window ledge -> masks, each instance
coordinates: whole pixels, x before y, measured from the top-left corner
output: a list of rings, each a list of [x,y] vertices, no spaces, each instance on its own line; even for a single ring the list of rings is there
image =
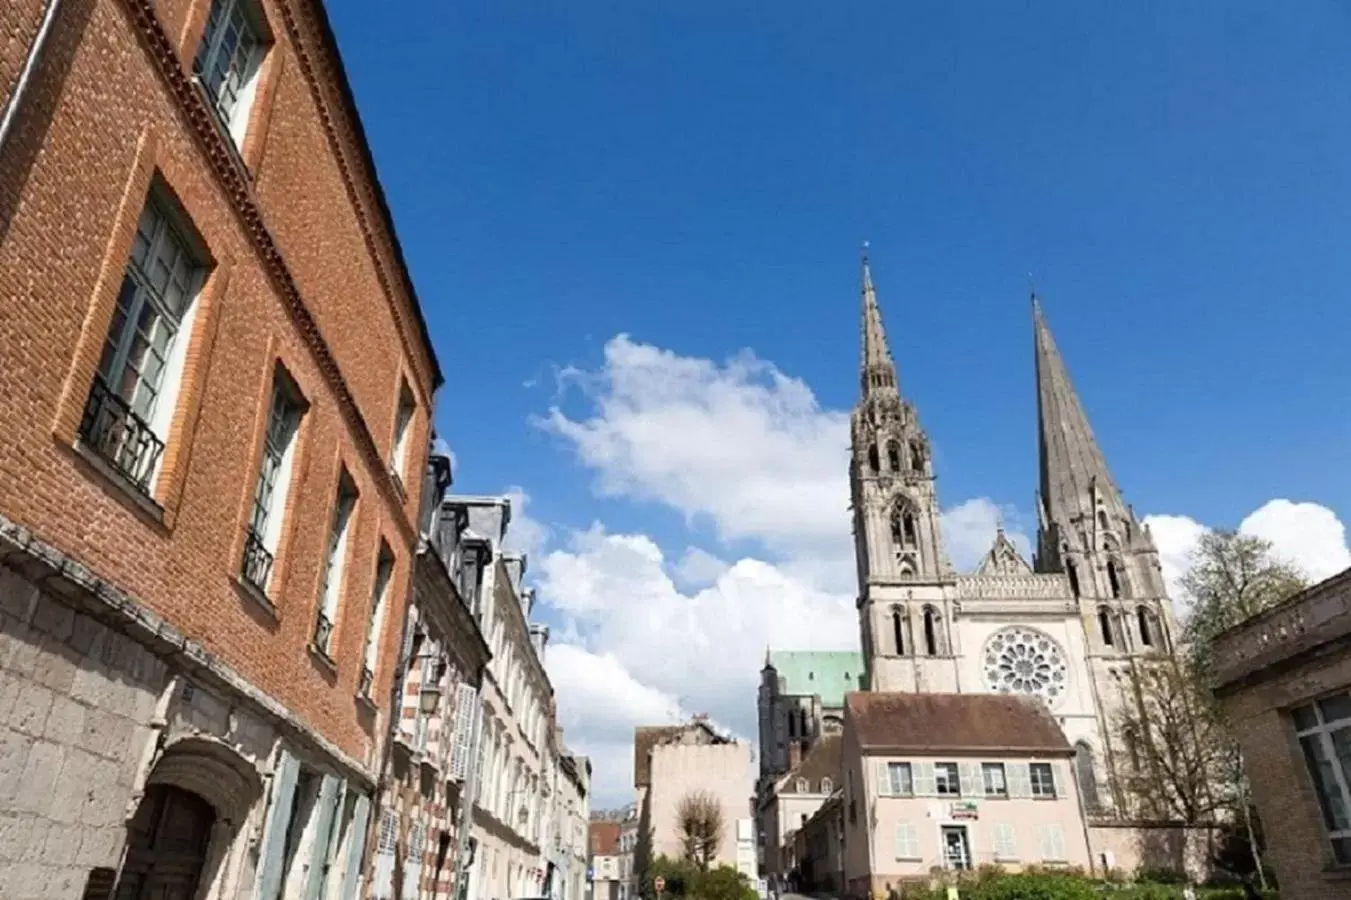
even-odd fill
[[[139,514],[147,518],[155,525],[165,528],[164,508],[133,482],[111,465],[96,451],[82,441],[77,441],[74,447],[74,452],[107,482],[125,496],[131,503]]]
[[[326,652],[317,646],[314,642],[310,642],[307,647],[311,659],[327,673],[333,676],[338,674],[337,664]]]
[[[216,108],[215,99],[196,74],[191,74],[189,78],[207,108],[209,118],[221,136],[228,150],[232,162],[248,184],[253,185],[253,175],[243,157],[241,151],[227,125],[221,120]]]
[[[234,583],[241,594],[258,606],[275,621],[280,621],[279,613],[274,603],[268,598],[266,594],[255,586],[241,575],[237,573],[233,578]]]

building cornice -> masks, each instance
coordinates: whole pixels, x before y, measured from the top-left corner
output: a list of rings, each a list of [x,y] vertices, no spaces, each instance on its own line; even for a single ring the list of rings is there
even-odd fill
[[[242,163],[217,124],[202,94],[183,69],[175,47],[155,13],[154,0],[121,0],[161,77],[176,100],[187,125],[199,143],[209,165],[238,219],[262,266],[277,289],[295,327],[314,358],[315,363],[334,394],[339,409],[370,469],[369,475],[395,509],[404,509],[403,497],[394,480],[334,356],[303,299],[296,280],[266,222]],[[416,537],[413,525],[404,514],[396,518],[400,531],[410,544]],[[297,28],[288,4],[281,3],[289,31]],[[333,130],[332,121],[325,104],[319,103],[326,129]],[[304,58],[303,44],[296,43],[296,56]],[[350,170],[343,168],[344,179],[350,182]],[[377,271],[381,271],[379,256],[373,260]],[[441,377],[434,367],[433,385]],[[363,234],[370,231],[362,218]]]

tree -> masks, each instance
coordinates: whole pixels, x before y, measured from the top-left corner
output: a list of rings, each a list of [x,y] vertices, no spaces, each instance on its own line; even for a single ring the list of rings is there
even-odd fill
[[[679,803],[677,809],[677,828],[680,836],[684,858],[698,866],[701,871],[707,871],[717,854],[722,836],[724,821],[721,805],[715,796],[705,791],[697,791],[686,795]]]

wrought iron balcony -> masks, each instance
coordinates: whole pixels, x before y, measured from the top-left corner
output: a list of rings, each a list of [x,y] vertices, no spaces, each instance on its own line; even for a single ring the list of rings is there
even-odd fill
[[[142,491],[149,494],[149,483],[164,449],[164,444],[153,432],[150,426],[133,411],[128,403],[108,386],[101,376],[96,376],[86,403],[80,427],[80,439]]]
[[[321,610],[317,617],[314,636],[314,643],[316,648],[320,651],[326,654],[329,652],[329,645],[333,628],[333,624]]]
[[[274,560],[273,554],[266,548],[261,537],[250,527],[246,536],[242,564],[242,575],[252,586],[265,593]]]
[[[358,694],[363,697],[370,698],[372,687],[373,689],[373,671],[367,666],[363,666],[360,676],[358,687]]]

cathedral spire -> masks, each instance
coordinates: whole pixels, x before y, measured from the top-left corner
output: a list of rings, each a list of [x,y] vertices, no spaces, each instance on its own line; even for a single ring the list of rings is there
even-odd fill
[[[865,242],[862,249],[862,329],[861,384],[863,397],[880,390],[897,391],[896,369],[887,343],[875,290],[872,280],[868,253],[869,245]]]
[[[1082,517],[1092,520],[1098,502],[1110,506],[1113,517],[1125,515],[1126,508],[1114,483],[1043,314],[1039,299],[1034,292],[1031,297],[1035,339],[1035,355],[1038,402],[1038,430],[1041,510],[1049,521],[1065,528]]]

